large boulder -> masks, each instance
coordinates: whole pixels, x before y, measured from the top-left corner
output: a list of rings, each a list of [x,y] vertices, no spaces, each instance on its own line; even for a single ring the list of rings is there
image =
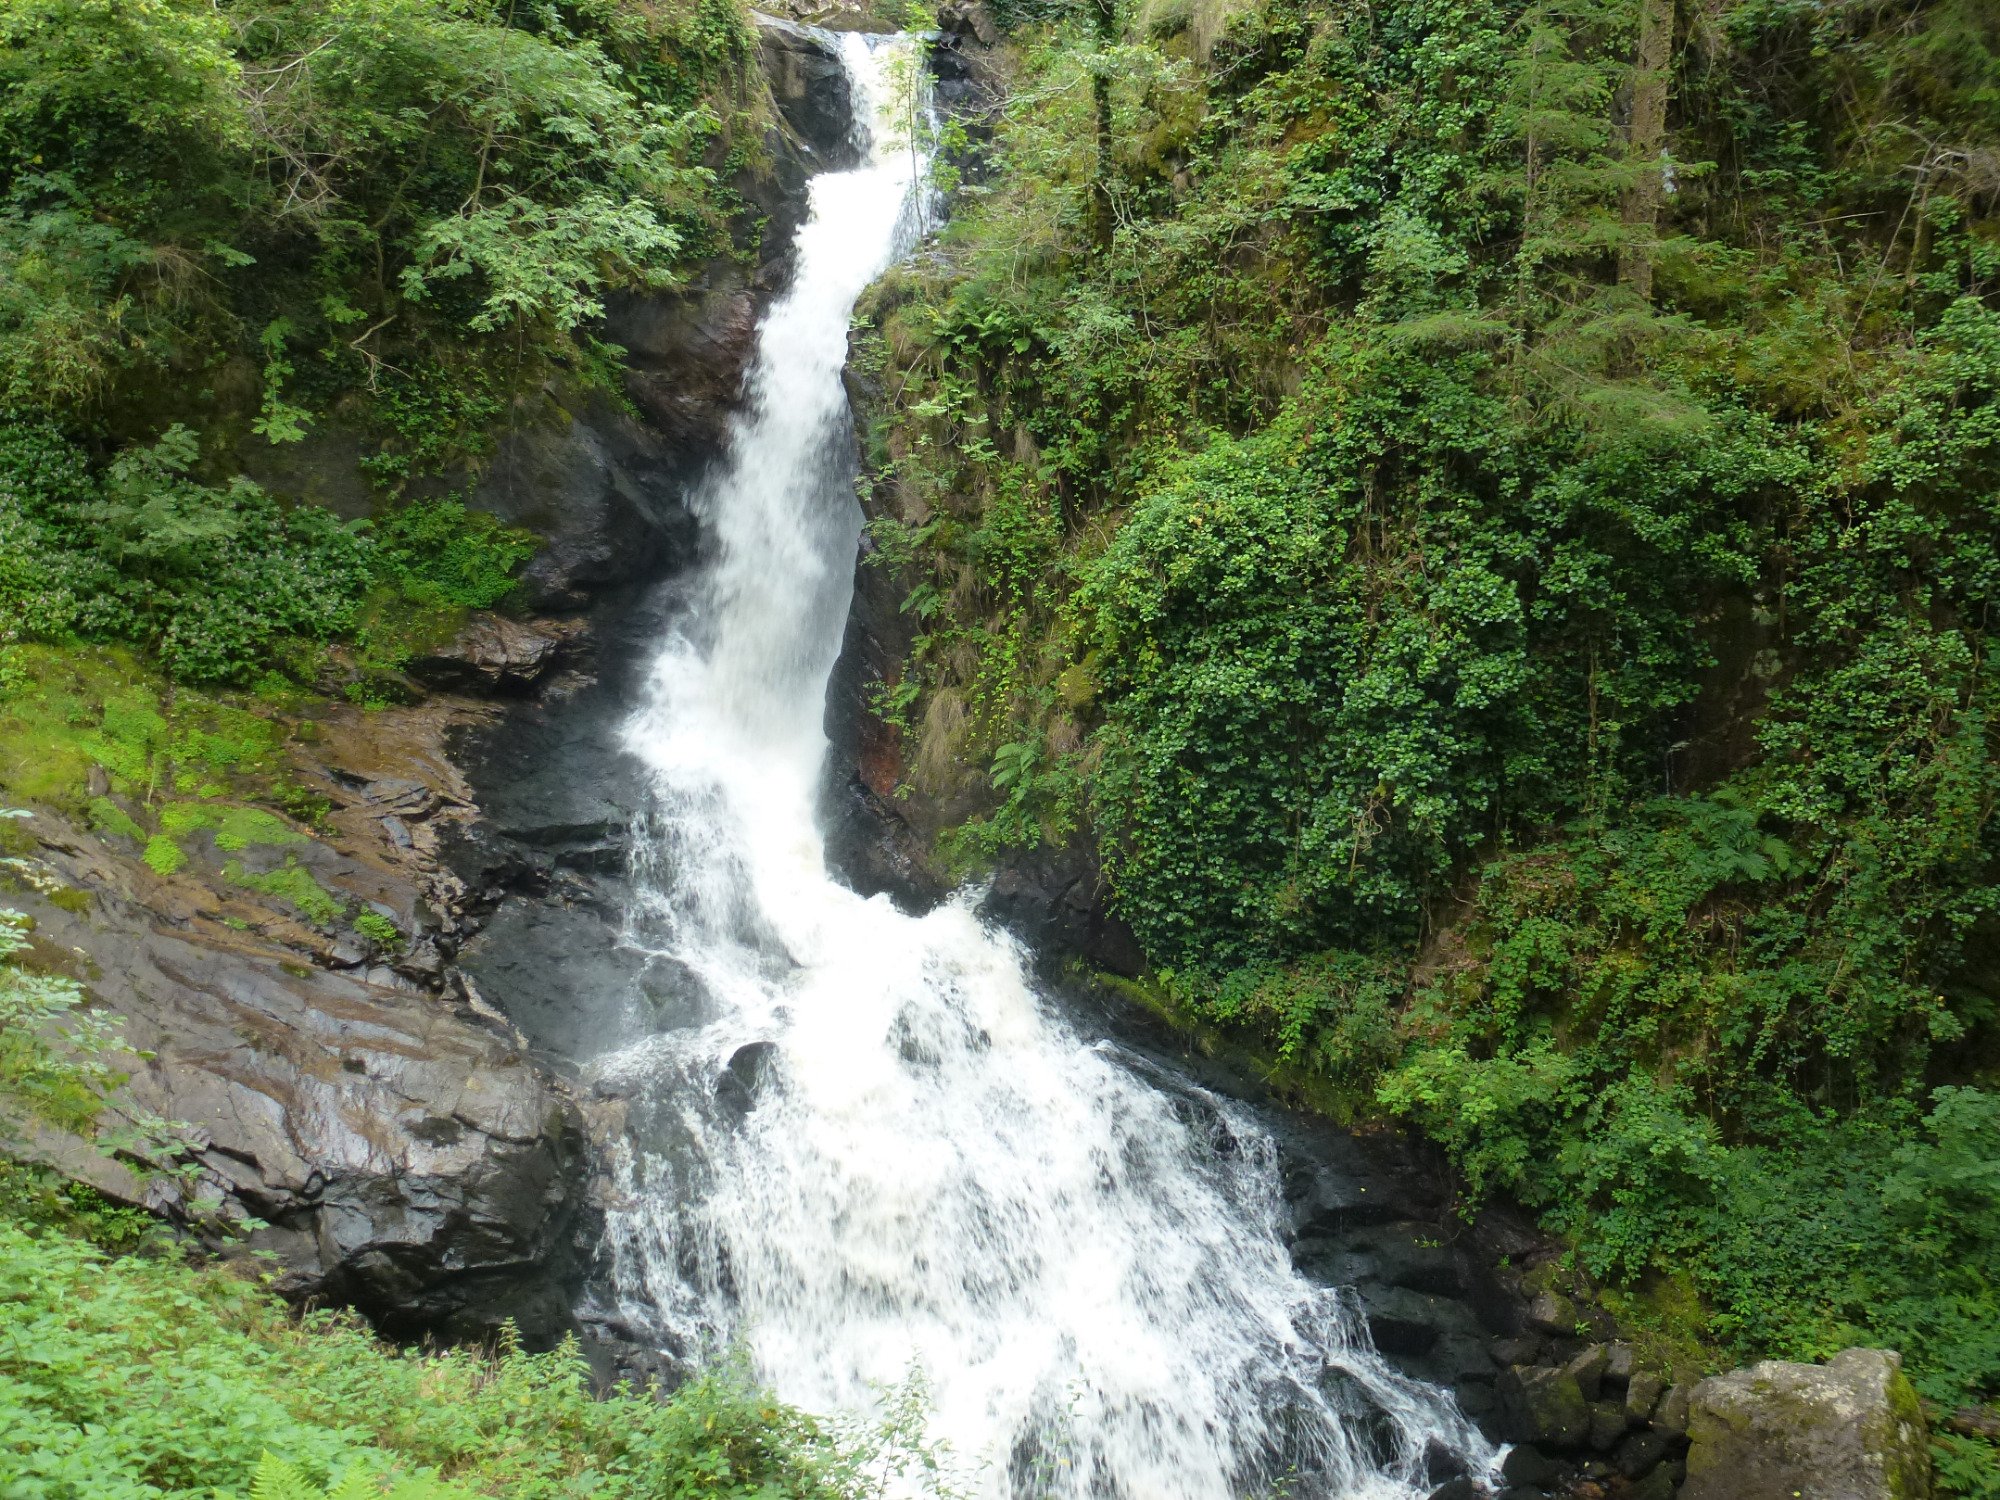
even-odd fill
[[[1573,1370],[1533,1366],[1511,1366],[1501,1374],[1497,1387],[1507,1440],[1559,1448],[1579,1448],[1591,1439],[1593,1411]]]
[[[521,621],[486,612],[473,613],[453,637],[414,658],[407,666],[408,675],[431,686],[491,694],[525,693],[533,689],[558,661],[566,645],[580,633],[577,622]]]
[[[785,121],[815,155],[820,170],[850,167],[859,157],[852,130],[852,89],[834,35],[820,28],[753,11],[764,71],[775,103]]]
[[[1690,1402],[1688,1472],[1680,1500],[1926,1500],[1931,1493],[1926,1427],[1915,1391],[1901,1372],[1897,1353],[1857,1348],[1845,1351],[1823,1366],[1771,1361],[1708,1379],[1696,1386]]]
[[[533,1064],[506,1026],[467,1003],[451,1003],[381,963],[333,972],[274,939],[290,929],[254,903],[229,904],[197,877],[199,861],[171,880],[160,879],[113,844],[43,812],[29,826],[42,843],[43,867],[71,890],[59,900],[25,892],[14,901],[34,918],[38,956],[83,978],[95,1003],[119,1016],[126,1042],[141,1053],[113,1111],[178,1123],[170,1173],[149,1179],[76,1143],[44,1136],[40,1154],[99,1188],[165,1213],[225,1250],[270,1251],[281,1291],[295,1299],[354,1306],[395,1335],[481,1338],[511,1318],[532,1344],[548,1344],[568,1331],[581,1130],[567,1094]]]

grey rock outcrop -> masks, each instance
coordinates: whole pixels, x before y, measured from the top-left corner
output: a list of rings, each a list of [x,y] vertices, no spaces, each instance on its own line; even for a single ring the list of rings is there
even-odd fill
[[[813,153],[818,170],[838,169],[854,164],[859,155],[851,132],[852,104],[850,80],[830,34],[816,27],[753,11],[764,70],[775,102],[784,120]]]
[[[737,407],[752,348],[760,303],[758,291],[742,268],[726,261],[710,268],[702,287],[673,298],[620,295],[607,299],[606,336],[626,350],[625,392],[644,419],[650,445],[703,462],[723,444],[730,415]]]
[[[1794,1496],[1816,1500],[1926,1500],[1931,1491],[1926,1430],[1921,1408],[1894,1352],[1859,1348],[1845,1351],[1823,1366],[1771,1361],[1701,1381],[1690,1402],[1688,1472],[1681,1500],[1785,1500]]]
[[[165,879],[147,867],[129,838],[88,832],[45,809],[24,825],[40,845],[26,887],[8,899],[33,917],[37,961],[83,980],[95,1005],[115,1013],[137,1058],[110,1111],[184,1126],[151,1152],[108,1161],[84,1143],[44,1132],[36,1147],[54,1165],[114,1195],[164,1213],[225,1252],[270,1251],[287,1297],[353,1306],[397,1336],[484,1337],[511,1317],[532,1344],[548,1344],[567,1331],[581,1137],[567,1092],[533,1065],[509,1027],[441,977],[454,929],[438,925],[442,874],[424,881],[440,796],[417,781],[373,779],[337,760],[324,773],[339,797],[316,838],[285,849],[343,908],[393,920],[399,937],[386,945],[341,923],[307,918],[238,878],[258,848],[229,852],[186,837],[187,868]],[[414,732],[384,747],[415,760],[426,738]],[[344,714],[329,725],[319,750],[346,746]]]
[[[480,611],[469,618],[452,640],[412,660],[406,669],[411,676],[430,686],[490,693],[519,693],[531,690],[557,662],[570,639],[579,633],[577,622],[524,622]]]
[[[1573,1371],[1534,1366],[1510,1366],[1502,1375],[1497,1388],[1510,1439],[1562,1448],[1581,1446],[1589,1437],[1593,1413]]]
[[[533,530],[544,542],[521,576],[520,597],[531,610],[580,609],[598,590],[652,574],[677,557],[691,555],[696,527],[682,500],[691,453],[601,402],[588,402],[574,411],[550,401],[543,410],[528,412],[502,437],[469,502],[509,525]]]

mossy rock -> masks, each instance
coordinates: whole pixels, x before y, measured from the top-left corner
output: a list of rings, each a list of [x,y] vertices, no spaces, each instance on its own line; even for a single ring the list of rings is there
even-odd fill
[[[1533,1366],[1512,1366],[1502,1374],[1497,1387],[1508,1440],[1566,1449],[1580,1447],[1588,1441],[1592,1424],[1592,1411],[1574,1371]]]
[[[1690,1406],[1688,1476],[1680,1500],[1928,1500],[1931,1491],[1927,1434],[1919,1403],[1894,1351],[1856,1348],[1845,1351],[1823,1366],[1772,1361],[1705,1380],[1695,1389]]]

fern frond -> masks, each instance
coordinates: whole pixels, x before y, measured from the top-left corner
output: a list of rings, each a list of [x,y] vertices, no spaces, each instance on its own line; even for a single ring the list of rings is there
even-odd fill
[[[358,1463],[349,1466],[336,1486],[329,1490],[326,1500],[381,1500],[382,1491],[378,1478]]]
[[[251,1483],[250,1500],[320,1500],[319,1491],[297,1467],[267,1451],[262,1456]]]

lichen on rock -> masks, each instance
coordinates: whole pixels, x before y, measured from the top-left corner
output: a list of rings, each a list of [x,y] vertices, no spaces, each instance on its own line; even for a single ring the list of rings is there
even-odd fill
[[[1894,1351],[1857,1348],[1845,1351],[1823,1366],[1771,1361],[1704,1380],[1695,1389],[1690,1403],[1688,1473],[1681,1500],[1928,1500],[1931,1491],[1926,1429],[1918,1401]]]

